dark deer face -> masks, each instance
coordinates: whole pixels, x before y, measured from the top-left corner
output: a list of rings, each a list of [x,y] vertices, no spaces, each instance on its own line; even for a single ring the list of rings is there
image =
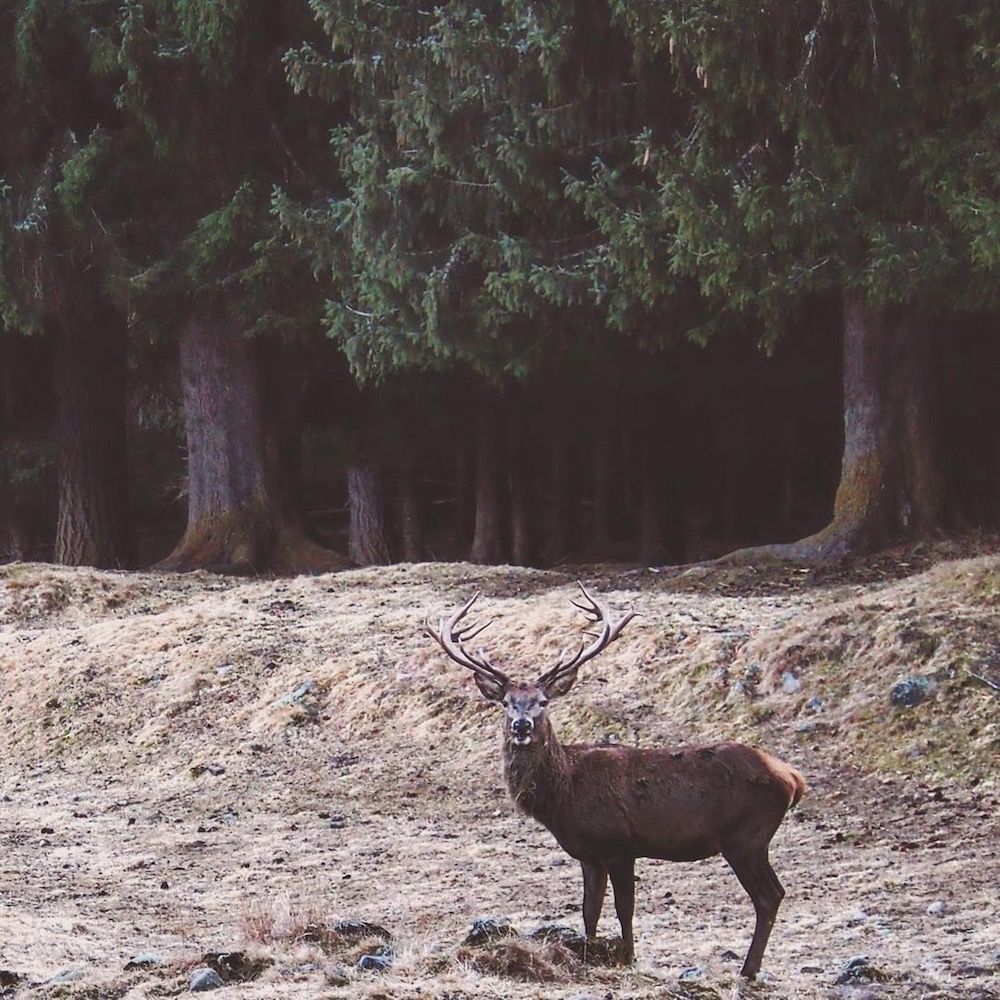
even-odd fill
[[[525,746],[535,742],[544,731],[547,707],[550,701],[544,688],[536,684],[511,684],[506,691],[500,703],[505,711],[504,727],[507,740],[514,746]]]
[[[576,680],[579,667],[605,649],[635,616],[635,612],[629,612],[615,621],[603,603],[581,586],[583,601],[573,601],[599,629],[597,633],[587,633],[592,640],[589,644],[583,643],[575,653],[571,649],[565,650],[555,665],[540,676],[536,682],[527,684],[514,682],[494,665],[484,651],[471,653],[464,644],[484,630],[490,622],[462,624],[462,620],[479,595],[475,595],[435,629],[425,625],[425,633],[435,640],[452,659],[473,671],[475,681],[484,697],[503,706],[505,713],[505,734],[511,746],[524,746],[543,741],[548,728],[546,712],[550,700],[568,692]]]
[[[505,712],[504,729],[506,738],[512,746],[524,746],[543,741],[546,729],[547,711],[551,699],[567,692],[576,678],[575,671],[558,684],[546,685],[540,680],[534,683],[519,683],[509,680],[504,683],[497,683],[476,678],[480,690],[487,699],[500,705]]]

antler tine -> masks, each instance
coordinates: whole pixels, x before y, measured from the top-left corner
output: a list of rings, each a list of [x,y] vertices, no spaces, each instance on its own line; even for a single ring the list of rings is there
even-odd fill
[[[477,657],[464,648],[464,642],[478,635],[492,623],[492,619],[482,624],[474,622],[459,626],[460,621],[480,596],[479,591],[445,619],[441,619],[437,632],[426,622],[424,632],[436,641],[450,658],[477,673],[505,682],[509,679],[490,662],[488,655],[481,651]]]
[[[542,683],[551,683],[565,673],[578,667],[601,652],[622,633],[625,627],[638,614],[632,609],[616,621],[613,621],[610,611],[603,602],[586,590],[582,582],[577,581],[586,604],[571,598],[571,603],[585,613],[591,621],[602,623],[598,634],[585,633],[594,637],[590,645],[582,644],[576,654],[571,659],[566,659],[567,651],[562,654],[556,664],[542,675],[540,679]]]

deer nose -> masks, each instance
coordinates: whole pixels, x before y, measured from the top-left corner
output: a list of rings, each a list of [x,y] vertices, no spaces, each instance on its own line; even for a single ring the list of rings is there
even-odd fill
[[[533,727],[531,720],[524,718],[520,718],[513,721],[511,725],[511,731],[514,736],[518,738],[522,738],[529,735]]]

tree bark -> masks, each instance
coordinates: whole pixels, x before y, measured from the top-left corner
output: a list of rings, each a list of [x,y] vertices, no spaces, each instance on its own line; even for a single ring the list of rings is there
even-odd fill
[[[538,540],[537,535],[538,503],[533,444],[530,435],[530,423],[526,417],[523,405],[517,405],[511,409],[508,420],[508,437],[507,441],[509,488],[511,511],[511,553],[513,565],[533,566],[538,564]]]
[[[464,547],[470,545],[474,534],[475,519],[476,435],[468,433],[468,428],[458,427],[456,431],[457,442],[455,449],[455,497],[453,529],[456,543]]]
[[[58,511],[53,559],[60,564],[111,567],[127,566],[129,535],[127,520],[125,437],[126,334],[124,320],[107,306],[94,309],[89,323],[81,327],[62,324],[55,334],[55,382],[57,397],[56,431],[58,479]]]
[[[638,560],[647,565],[659,565],[670,559],[679,559],[682,546],[680,524],[680,506],[676,481],[677,467],[677,451],[674,434],[679,421],[674,418],[676,402],[672,397],[673,387],[669,382],[662,386],[663,394],[659,399],[653,392],[647,396],[640,411],[640,423],[634,434],[640,446],[640,500],[638,516]]]
[[[562,413],[557,413],[551,418],[549,438],[547,442],[549,452],[546,521],[546,562],[555,564],[568,558],[573,550],[578,534],[576,497],[573,491],[571,458],[573,443]]]
[[[383,477],[379,471],[370,466],[351,466],[347,470],[349,509],[349,556],[352,562],[359,566],[374,565],[387,565],[393,561],[387,528],[385,512],[386,504]]]
[[[614,531],[613,526],[619,519],[615,516],[616,486],[619,473],[615,445],[615,436],[618,429],[614,414],[606,413],[595,433],[595,444],[593,456],[594,492],[593,521],[589,541],[598,558],[605,558],[610,548]]]
[[[880,548],[892,542],[924,536],[941,523],[943,492],[931,414],[929,349],[930,331],[928,320],[911,308],[875,308],[858,292],[845,297],[843,378],[844,446],[840,479],[831,523],[820,532],[796,542],[743,549],[722,558],[727,562],[746,562],[771,559],[805,562],[828,562]]]
[[[301,528],[301,519],[288,512],[297,500],[286,492],[277,439],[265,433],[264,413],[256,363],[237,323],[222,311],[213,311],[194,316],[180,331],[180,365],[187,445],[188,475],[188,524],[180,544],[158,567],[175,570],[207,569],[222,572],[320,572],[344,567],[345,560],[308,539]]]
[[[505,557],[503,531],[504,515],[503,486],[504,482],[502,453],[503,445],[501,417],[498,406],[485,404],[478,410],[476,442],[475,495],[475,522],[473,540],[469,558],[472,563],[488,565],[503,563]]]
[[[396,519],[402,559],[407,562],[419,562],[425,559],[424,523],[420,493],[414,472],[410,467],[405,467],[397,474],[395,496]]]

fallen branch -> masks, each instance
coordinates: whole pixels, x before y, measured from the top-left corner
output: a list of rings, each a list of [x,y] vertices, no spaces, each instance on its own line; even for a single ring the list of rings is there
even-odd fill
[[[996,692],[1000,692],[1000,684],[997,683],[984,676],[969,671],[969,676],[974,679],[984,683]]]

